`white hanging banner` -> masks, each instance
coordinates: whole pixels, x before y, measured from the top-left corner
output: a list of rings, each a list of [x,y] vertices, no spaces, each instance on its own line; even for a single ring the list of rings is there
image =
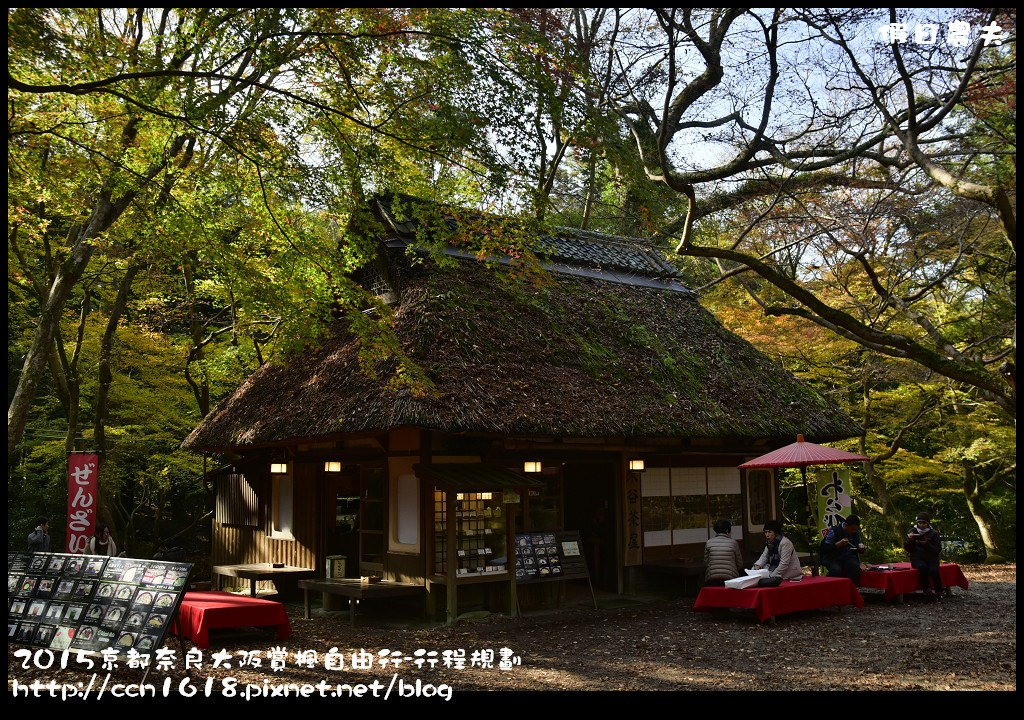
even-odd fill
[[[837,525],[841,525],[852,512],[852,489],[851,472],[848,467],[828,469],[820,469],[815,472],[816,484],[815,482],[818,516],[822,521],[821,529],[826,530]]]

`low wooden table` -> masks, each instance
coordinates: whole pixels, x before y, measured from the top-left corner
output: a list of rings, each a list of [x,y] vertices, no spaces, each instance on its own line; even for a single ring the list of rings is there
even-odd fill
[[[273,580],[281,578],[296,578],[313,577],[316,573],[315,569],[295,566],[274,567],[272,563],[256,563],[252,564],[245,564],[213,566],[211,571],[214,578],[214,590],[220,590],[220,582],[218,576],[236,577],[250,580],[250,596],[256,596],[256,581]]]
[[[375,583],[364,583],[358,578],[334,578],[330,579],[307,579],[298,581],[298,586],[304,590],[304,619],[310,619],[310,591],[349,597],[349,607],[350,623],[354,628],[356,607],[362,599],[372,598],[421,595],[426,593],[426,585],[391,581],[383,581]]]

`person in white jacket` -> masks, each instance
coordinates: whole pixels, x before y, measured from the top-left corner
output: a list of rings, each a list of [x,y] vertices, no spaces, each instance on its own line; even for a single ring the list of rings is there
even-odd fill
[[[96,533],[90,540],[87,547],[87,554],[92,555],[105,555],[113,557],[118,555],[117,546],[110,534],[109,526],[105,525],[100,525],[97,529]]]
[[[779,577],[785,579],[795,579],[802,576],[802,570],[792,541],[783,535],[781,523],[776,520],[769,520],[764,525],[764,532],[766,540],[766,546],[762,554],[753,566],[754,570],[765,568],[769,570],[769,577]]]

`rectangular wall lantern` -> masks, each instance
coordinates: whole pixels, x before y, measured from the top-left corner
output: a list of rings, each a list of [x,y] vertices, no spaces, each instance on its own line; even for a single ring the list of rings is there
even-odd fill
[[[629,460],[629,470],[634,471],[645,471],[645,464],[644,460],[640,459]]]
[[[287,463],[271,463],[270,468],[271,474],[287,474],[288,470],[287,467]]]
[[[524,472],[529,473],[540,473],[542,470],[542,463],[539,461],[525,461],[524,464]]]
[[[341,461],[325,461],[324,466],[324,472],[341,472]]]

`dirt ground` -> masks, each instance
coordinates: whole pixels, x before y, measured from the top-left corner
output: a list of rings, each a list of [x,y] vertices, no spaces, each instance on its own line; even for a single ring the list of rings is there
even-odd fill
[[[159,696],[170,687],[169,700],[182,700],[175,690],[200,691],[189,704],[242,700],[247,688],[251,700],[322,683],[323,689],[287,702],[352,702],[362,686],[361,702],[382,702],[387,688],[391,702],[400,697],[431,703],[472,699],[505,706],[561,702],[579,692],[628,691],[627,695],[600,695],[601,701],[629,696],[634,701],[657,701],[679,691],[1016,691],[1016,570],[1015,565],[964,565],[971,589],[954,588],[950,597],[930,602],[916,594],[900,604],[886,602],[878,592],[866,590],[864,609],[822,610],[782,615],[773,623],[759,624],[749,610],[715,615],[692,612],[693,597],[603,600],[601,610],[588,606],[589,594],[571,595],[559,610],[534,610],[517,619],[501,615],[462,620],[451,626],[389,620],[368,608],[351,628],[346,613],[323,614],[304,621],[300,604],[287,605],[293,634],[281,643],[264,635],[214,636],[211,649],[203,651],[203,666],[184,669],[182,657],[193,645],[169,636],[164,647],[177,651],[177,667],[170,671],[153,670],[147,679]],[[93,674],[72,666],[64,670],[34,668],[9,647],[8,688],[35,681],[88,685]],[[121,668],[109,673],[107,700],[115,684],[140,682],[143,671]],[[272,670],[268,651],[279,646],[288,650],[283,669]],[[224,648],[232,667],[213,668],[213,654]],[[324,667],[332,647],[341,655],[342,669]],[[261,667],[240,666],[244,651],[262,659]],[[443,666],[464,650],[465,668]],[[371,668],[353,668],[353,657],[371,661]],[[300,651],[314,651],[315,659],[305,664]],[[93,682],[96,689],[108,674],[101,670]],[[203,697],[208,682],[213,696]],[[228,686],[228,698],[216,693]],[[482,691],[513,691],[510,695]]]

